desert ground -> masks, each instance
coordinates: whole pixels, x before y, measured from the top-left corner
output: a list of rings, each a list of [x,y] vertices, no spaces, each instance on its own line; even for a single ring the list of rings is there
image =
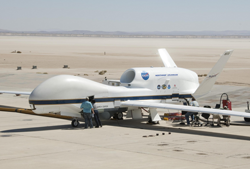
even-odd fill
[[[103,128],[85,130],[82,122],[78,128],[73,128],[68,120],[49,118],[13,112],[0,111],[0,168],[87,168],[150,168],[154,167],[163,168],[204,168],[227,169],[238,169],[249,168],[250,161],[249,144],[250,139],[249,126],[242,117],[234,117],[230,120],[235,125],[218,127],[193,127],[181,126],[177,123],[173,123],[169,121],[161,121],[159,125],[146,125],[147,119],[137,120],[125,119],[120,121],[112,120],[103,122]],[[166,48],[176,63],[178,67],[190,69],[200,74],[207,74],[225,50],[231,49],[235,50],[212,90],[209,94],[198,100],[201,106],[209,104],[213,105],[219,102],[220,95],[225,92],[229,94],[234,110],[244,111],[246,107],[246,101],[250,101],[250,39],[192,39],[116,38],[50,37],[0,36],[0,90],[23,91],[31,91],[44,80],[59,74],[66,74],[79,76],[100,82],[106,77],[110,79],[119,79],[124,71],[132,67],[159,67],[164,66],[157,52],[157,48]],[[29,108],[28,96],[19,96],[3,94],[0,97],[0,105]],[[106,75],[99,75],[97,71],[107,70]],[[63,65],[67,65],[71,68],[63,69]],[[167,110],[160,110],[161,116]],[[18,66],[22,66],[22,70],[16,70]],[[31,69],[34,64],[38,69]],[[11,53],[16,50],[22,53]]]
[[[46,72],[50,75],[61,74],[68,74],[84,76],[84,74],[88,74],[87,78],[99,81],[104,78],[94,72],[97,70],[107,70],[105,77],[119,79],[122,73],[127,69],[133,67],[146,67],[150,66],[159,67],[163,66],[157,51],[158,48],[166,48],[176,63],[178,67],[191,69],[199,74],[203,74],[208,73],[211,68],[217,61],[222,53],[226,50],[233,49],[234,51],[223,72],[218,80],[218,84],[224,84],[250,86],[250,81],[249,77],[250,69],[250,39],[181,39],[127,38],[106,38],[62,37],[14,37],[2,36],[0,39],[0,69],[2,75],[27,73],[28,74],[37,74],[40,72]],[[32,65],[36,65],[39,69],[35,70],[31,69]],[[62,69],[63,65],[69,65],[70,69]],[[22,66],[22,71],[16,71],[17,66]],[[15,50],[23,52],[21,54],[15,53],[10,53]]]
[[[156,39],[152,38],[96,38],[74,37],[48,37],[0,36],[0,86],[1,90],[27,91],[31,91],[38,85],[45,80],[53,76],[60,74],[67,74],[79,76],[100,82],[106,77],[109,79],[119,79],[125,70],[134,67],[147,67],[151,66],[158,67],[164,66],[158,54],[157,48],[166,48],[176,63],[178,67],[186,68],[194,71],[198,74],[207,74],[220,57],[225,50],[231,49],[235,50],[218,79],[216,85],[224,85],[250,87],[250,39],[168,39],[160,38]],[[104,75],[99,75],[97,71],[105,70],[108,72]],[[70,69],[63,69],[63,65],[68,65]],[[20,51],[23,53],[10,53],[13,51]],[[31,69],[34,64],[39,69]],[[22,70],[16,70],[18,66],[22,66]],[[204,77],[200,77],[201,82]],[[29,106],[26,103],[25,107]]]

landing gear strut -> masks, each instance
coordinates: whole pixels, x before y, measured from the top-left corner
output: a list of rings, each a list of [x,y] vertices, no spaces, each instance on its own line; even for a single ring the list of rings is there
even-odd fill
[[[77,127],[79,125],[79,121],[77,119],[73,119],[71,123],[72,127]]]

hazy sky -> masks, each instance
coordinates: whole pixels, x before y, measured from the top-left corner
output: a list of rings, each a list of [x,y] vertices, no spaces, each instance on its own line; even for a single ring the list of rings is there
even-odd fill
[[[24,31],[31,30],[88,30],[95,31],[99,30],[104,31],[194,31],[213,30],[217,31],[226,30],[250,30],[250,0],[0,0],[0,29],[17,30]]]

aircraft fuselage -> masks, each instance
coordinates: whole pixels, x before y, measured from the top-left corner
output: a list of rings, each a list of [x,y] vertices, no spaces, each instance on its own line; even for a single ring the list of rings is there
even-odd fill
[[[198,81],[198,77],[195,72],[181,68],[169,68],[161,67],[159,68],[132,68],[125,71],[120,80],[122,86],[109,86],[80,77],[69,75],[59,75],[51,78],[45,81],[35,88],[31,94],[29,100],[30,105],[34,112],[38,114],[56,113],[67,116],[76,117],[80,117],[80,106],[87,96],[94,96],[99,113],[110,112],[110,117],[113,112],[121,110],[123,111],[127,108],[116,106],[116,102],[120,102],[130,100],[141,100],[162,103],[176,101],[174,98],[190,98],[199,85]]]

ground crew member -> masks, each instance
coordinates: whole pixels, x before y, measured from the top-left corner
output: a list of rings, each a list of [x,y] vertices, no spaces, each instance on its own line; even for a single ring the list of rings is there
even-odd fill
[[[91,129],[92,127],[93,129],[92,116],[92,112],[94,115],[94,110],[92,105],[89,101],[89,99],[90,98],[86,97],[86,101],[85,101],[81,104],[80,108],[83,109],[83,114],[85,121],[85,128],[87,129],[89,125]]]
[[[213,118],[213,119],[217,119],[217,126],[220,127],[221,127],[220,123],[221,119],[221,116],[219,115],[215,115],[214,113]],[[223,118],[226,123],[228,122],[226,121],[229,121],[230,116],[226,115],[222,115]],[[226,106],[225,105],[223,109],[225,110],[228,110],[228,107]]]
[[[229,126],[230,120],[230,116],[226,115],[222,115],[223,119],[225,122],[227,126]],[[229,110],[227,106],[224,106],[224,110]]]
[[[187,120],[187,125],[191,125],[190,124],[189,116],[191,116],[192,122],[194,119],[193,114],[196,112],[188,112],[185,114],[186,122]],[[199,105],[197,101],[193,98],[192,97],[192,102],[189,104],[192,106],[199,107]]]
[[[95,100],[91,100],[93,101],[91,102],[93,106],[94,112],[95,112],[94,117],[96,125],[95,127],[97,128],[102,127],[102,124],[99,118],[99,115],[96,104],[95,105]]]
[[[220,115],[214,114],[213,115],[213,122],[215,118],[216,120],[217,118],[217,126],[220,127],[221,127],[220,123],[221,119]]]

